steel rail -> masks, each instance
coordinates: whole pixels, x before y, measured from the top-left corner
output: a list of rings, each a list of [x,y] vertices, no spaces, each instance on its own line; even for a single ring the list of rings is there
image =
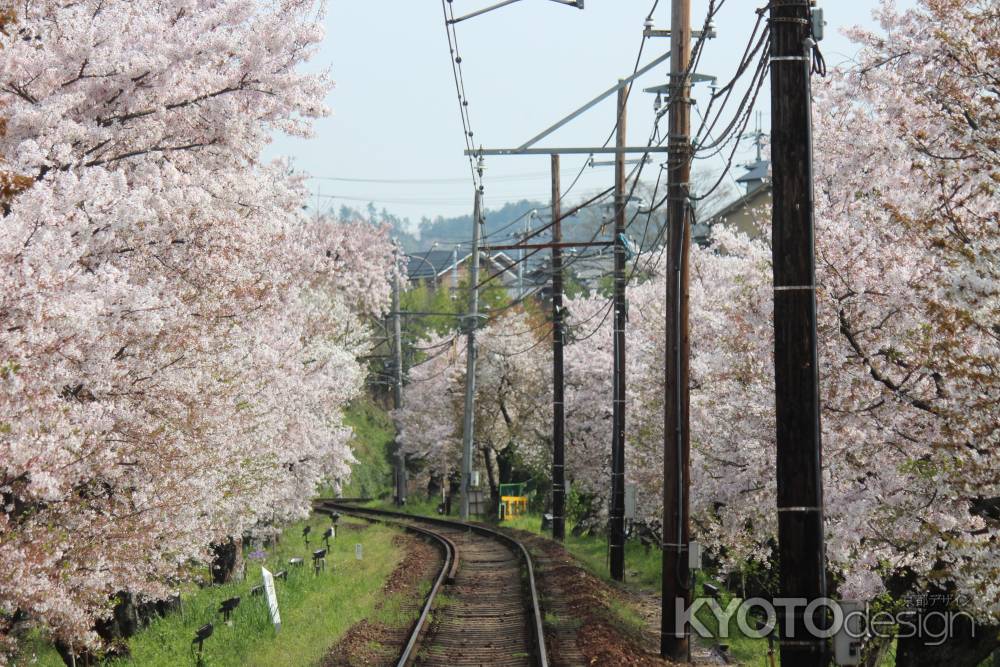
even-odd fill
[[[481,525],[434,517],[414,515],[388,510],[357,507],[338,499],[317,499],[317,508],[327,508],[358,515],[378,515],[390,517],[399,521],[405,526],[410,520],[454,529],[469,530],[501,542],[513,548],[515,553],[519,553],[525,565],[531,601],[532,629],[535,639],[535,655],[537,667],[549,667],[543,622],[533,564],[530,554],[522,543],[511,536]],[[457,557],[454,567],[457,571]]]
[[[443,549],[445,558],[442,566],[432,586],[427,595],[419,616],[409,634],[408,640],[398,659],[397,667],[404,667],[411,663],[419,638],[425,627],[431,612],[436,595],[444,583],[453,581],[457,571],[459,559],[457,547],[452,540],[440,534],[400,521],[388,521],[410,532],[417,533],[437,542]],[[348,514],[359,514],[368,521],[380,520],[366,516],[370,512],[358,512],[358,508],[345,505],[335,505],[331,503],[323,503],[317,506],[316,511],[320,513],[331,513],[335,509],[340,510]]]

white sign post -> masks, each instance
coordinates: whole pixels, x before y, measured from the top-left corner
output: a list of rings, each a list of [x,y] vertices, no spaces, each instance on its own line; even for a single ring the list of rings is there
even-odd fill
[[[358,543],[355,546],[355,554],[356,560],[362,560],[363,550],[362,544]]]
[[[274,624],[276,631],[280,631],[281,623],[273,576],[271,572],[262,567],[262,575],[266,598],[272,623]]]

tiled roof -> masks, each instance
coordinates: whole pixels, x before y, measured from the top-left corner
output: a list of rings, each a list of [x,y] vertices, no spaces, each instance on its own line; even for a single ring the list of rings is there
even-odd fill
[[[453,252],[449,250],[429,250],[408,255],[407,272],[410,280],[434,278],[453,268]],[[469,255],[459,252],[457,261],[461,262]]]
[[[748,166],[748,171],[735,181],[739,183],[752,183],[769,179],[770,175],[770,162],[766,161],[762,161]]]

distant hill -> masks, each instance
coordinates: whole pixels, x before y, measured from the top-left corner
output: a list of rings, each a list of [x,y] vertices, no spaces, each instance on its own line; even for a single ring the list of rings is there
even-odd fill
[[[339,209],[337,216],[344,220],[363,219],[377,224],[384,222],[390,224],[405,251],[411,253],[429,250],[435,242],[440,247],[449,247],[459,243],[469,244],[472,234],[472,213],[454,217],[423,218],[416,226],[408,219],[396,217],[384,209],[379,212],[372,204],[364,211],[344,206]],[[535,230],[549,223],[548,203],[526,200],[506,204],[498,210],[489,209],[485,211],[485,233],[491,243],[515,243],[515,235],[524,232],[532,210],[538,210],[538,216],[531,221],[531,229]],[[610,240],[612,226],[610,222],[612,214],[610,206],[603,205],[584,210],[563,223],[563,236],[566,241]],[[649,230],[644,229],[644,216],[636,216],[634,207],[629,206],[628,219],[636,218],[636,223],[630,232],[630,236],[641,237],[646,231],[648,242],[653,239],[662,223],[660,214],[656,216]],[[544,232],[531,240],[537,242],[550,240],[550,233]],[[565,213],[576,203],[563,203]]]
[[[532,210],[538,210],[540,215],[547,215],[547,204],[535,201],[522,200],[518,202],[507,204],[498,210],[487,209],[484,214],[485,222],[485,234],[495,240],[507,239],[512,240],[512,233],[525,230],[525,223]],[[470,243],[472,234],[472,212],[466,215],[448,218],[439,216],[432,221],[428,220],[422,221],[419,228],[420,237],[417,249],[427,249],[434,243],[446,246],[461,242]],[[517,225],[511,226],[511,222],[523,218]],[[535,228],[539,225],[538,221],[533,221]]]
[[[430,249],[435,242],[440,247],[450,247],[458,243],[469,244],[472,234],[471,213],[454,217],[422,218],[416,225],[409,218],[398,218],[383,208],[380,212],[372,203],[363,210],[342,206],[338,212],[338,218],[348,220],[368,220],[377,224],[385,222],[391,225],[404,250],[409,253],[423,252]],[[642,182],[633,194],[635,203],[628,206],[627,218],[631,223],[628,234],[637,244],[646,249],[661,245],[665,215],[663,191],[650,188],[648,183]],[[514,232],[523,232],[530,211],[537,210],[540,216],[532,222],[532,230],[549,223],[549,202],[522,200],[507,204],[499,209],[485,210],[486,234],[491,242],[514,242]],[[586,209],[563,223],[564,241],[611,240],[613,210],[607,202]],[[710,212],[728,203],[740,194],[740,190],[727,181],[719,181],[715,172],[698,170],[693,177],[693,192],[706,192],[707,198],[695,202],[698,210]],[[648,207],[654,202],[659,210],[650,217],[637,212],[635,206]],[[581,199],[573,197],[563,203],[564,212],[581,203]],[[536,241],[550,240],[545,232],[531,240]]]

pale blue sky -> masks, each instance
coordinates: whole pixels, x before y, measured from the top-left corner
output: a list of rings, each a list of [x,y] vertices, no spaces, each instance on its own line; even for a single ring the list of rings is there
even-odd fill
[[[309,140],[278,138],[267,154],[291,156],[296,168],[318,177],[406,180],[445,180],[431,183],[363,183],[313,179],[311,187],[325,205],[364,207],[369,200],[397,215],[413,218],[463,214],[471,208],[472,193],[441,7],[439,0],[329,0],[326,41],[314,65],[331,68],[336,84],[327,101],[334,114],[316,124],[316,136]],[[544,0],[525,0],[457,25],[476,144],[501,148],[521,143],[632,71],[651,0],[587,0],[584,11]],[[485,203],[490,209],[521,198],[548,199],[547,156],[488,158]],[[707,45],[699,71],[726,80],[732,73],[750,34],[759,1],[727,0],[716,21],[719,37]],[[823,5],[828,23],[826,40],[821,45],[830,65],[850,59],[857,50],[839,31],[852,25],[875,26],[872,15],[880,0],[827,0]],[[596,107],[551,138],[549,145],[600,145],[614,125],[614,99]],[[633,94],[629,114],[629,144],[644,144],[653,125],[652,95]],[[588,169],[576,192],[581,195],[610,186],[611,169]],[[670,48],[666,39],[647,40],[643,63]],[[456,15],[492,4],[492,0],[453,0]],[[643,88],[666,82],[668,62],[639,81]],[[563,159],[564,185],[579,171],[584,156]],[[670,0],[661,0],[655,14],[656,28],[669,27]],[[700,25],[707,7],[707,0],[693,0],[695,22]],[[758,104],[768,124],[766,93]],[[750,160],[753,148],[748,144],[738,159]],[[898,7],[912,6],[916,0],[899,0]]]

